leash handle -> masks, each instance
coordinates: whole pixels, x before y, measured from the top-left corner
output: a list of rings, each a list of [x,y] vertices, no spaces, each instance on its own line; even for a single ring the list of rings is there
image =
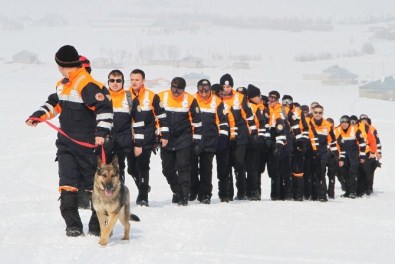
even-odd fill
[[[35,117],[29,117],[28,119],[39,122],[44,122],[52,128],[54,129],[64,136],[69,139],[73,142],[79,145],[89,148],[96,148],[98,145],[91,144],[87,142],[84,142],[76,140],[72,138],[68,135],[60,128],[56,126],[50,122],[46,120],[43,120],[39,118]],[[106,164],[106,157],[104,149],[104,145],[102,145],[101,148],[101,158],[103,163]]]

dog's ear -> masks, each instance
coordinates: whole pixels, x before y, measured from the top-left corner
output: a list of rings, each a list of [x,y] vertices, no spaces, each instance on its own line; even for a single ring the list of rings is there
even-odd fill
[[[118,159],[117,155],[114,155],[112,160],[112,164],[114,167],[118,169],[119,165],[118,163]]]

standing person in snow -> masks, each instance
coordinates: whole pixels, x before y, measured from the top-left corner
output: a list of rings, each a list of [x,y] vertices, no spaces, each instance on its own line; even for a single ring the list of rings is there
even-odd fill
[[[178,205],[187,206],[188,204],[190,189],[191,166],[190,161],[192,148],[196,153],[200,153],[201,129],[202,125],[200,109],[196,100],[191,94],[185,92],[186,82],[182,77],[175,77],[171,82],[171,86],[170,90],[161,91],[158,95],[162,104],[166,112],[166,119],[169,125],[169,139],[166,145],[161,147],[162,171],[173,193],[172,203],[178,203]]]
[[[134,133],[134,150],[133,154],[128,162],[128,173],[131,174],[135,182],[139,192],[136,200],[136,204],[142,206],[149,206],[148,195],[150,191],[149,180],[150,163],[151,153],[155,147],[157,141],[156,128],[156,120],[158,120],[161,146],[164,147],[167,145],[169,136],[169,128],[165,110],[162,105],[159,96],[150,90],[145,85],[145,73],[140,69],[134,69],[130,75],[130,91],[132,92],[133,106],[132,116]]]
[[[212,172],[213,166],[212,164],[215,153],[217,149],[217,142],[223,140],[228,141],[229,135],[229,130],[228,117],[221,99],[214,94],[211,93],[211,83],[206,79],[202,79],[197,84],[197,93],[195,96],[201,110],[202,122],[202,128],[201,153],[191,152],[191,190],[189,198],[189,201],[193,201],[197,198],[202,204],[210,204],[213,186],[212,185]]]
[[[102,88],[102,84],[94,80],[85,69],[81,67],[81,64],[77,50],[73,46],[67,45],[60,48],[55,55],[55,60],[58,65],[58,68],[63,77],[56,85],[56,93],[50,95],[46,103],[37,111],[33,113],[30,117],[39,118],[43,120],[51,119],[59,114],[60,127],[67,135],[76,140],[102,146],[109,134],[112,126],[113,113],[110,100],[103,93]],[[96,170],[96,156],[93,148],[78,145],[62,134],[58,132],[58,138],[56,142],[57,149],[57,159],[59,167],[59,172],[60,210],[66,224],[66,235],[72,237],[83,235],[83,225],[78,210],[78,186],[82,182],[86,191],[92,192],[94,175]],[[26,125],[34,127],[40,122],[29,118],[26,122]],[[94,216],[92,214],[91,221]]]

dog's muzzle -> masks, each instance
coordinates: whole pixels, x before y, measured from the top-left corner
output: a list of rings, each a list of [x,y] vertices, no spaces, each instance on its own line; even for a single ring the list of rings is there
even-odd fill
[[[106,184],[108,185],[104,185],[104,189],[106,197],[107,196],[111,196],[113,192],[113,185],[111,184]]]

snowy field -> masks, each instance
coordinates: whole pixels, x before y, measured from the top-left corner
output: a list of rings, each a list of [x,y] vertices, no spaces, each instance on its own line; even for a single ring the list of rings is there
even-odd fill
[[[375,76],[395,74],[394,42],[374,43],[376,54],[347,59],[343,58],[311,63],[298,63],[292,60],[295,55],[307,50],[340,52],[355,47],[361,47],[364,42],[369,41],[368,26],[338,26],[330,33],[301,32],[293,33],[264,30],[258,35],[256,31],[213,28],[198,32],[198,37],[186,39],[182,33],[154,38],[142,35],[141,45],[155,41],[172,42],[178,36],[184,53],[189,47],[198,47],[197,40],[207,38],[216,40],[203,44],[215,47],[223,37],[231,35],[235,41],[226,49],[243,49],[243,39],[249,43],[244,49],[261,52],[263,60],[250,70],[235,70],[224,66],[195,70],[208,74],[212,82],[218,82],[221,75],[228,72],[235,78],[235,86],[246,86],[250,83],[257,84],[264,95],[273,89],[293,95],[294,99],[304,105],[316,100],[325,106],[325,116],[338,120],[342,114],[370,115],[383,143],[383,166],[376,171],[373,196],[353,200],[340,198],[341,190],[337,182],[335,199],[325,203],[314,202],[270,201],[270,183],[266,173],[262,175],[262,201],[236,201],[225,204],[219,202],[215,172],[212,205],[204,205],[192,201],[186,208],[171,204],[171,192],[162,173],[159,155],[153,155],[151,161],[151,180],[150,207],[137,207],[134,202],[138,193],[130,176],[125,182],[131,191],[132,211],[140,217],[141,222],[132,224],[130,241],[121,241],[123,230],[120,222],[116,225],[108,246],[104,248],[99,246],[97,237],[89,236],[70,238],[65,236],[65,226],[59,211],[57,165],[54,161],[56,132],[43,123],[35,128],[27,127],[23,121],[38,108],[55,89],[55,83],[61,77],[52,58],[59,47],[70,43],[89,59],[99,56],[101,47],[111,46],[117,48],[137,47],[136,40],[142,31],[137,27],[115,29],[103,21],[100,27],[90,27],[85,21],[109,20],[109,14],[95,6],[97,1],[84,1],[80,8],[69,8],[66,1],[32,1],[38,5],[29,4],[18,13],[8,13],[3,10],[12,10],[12,3],[20,4],[25,1],[18,0],[1,3],[0,15],[17,18],[29,15],[33,20],[46,14],[58,12],[67,17],[65,10],[74,12],[69,26],[60,28],[38,26],[28,20],[23,31],[0,30],[2,41],[0,52],[0,89],[2,96],[0,123],[3,131],[0,141],[1,186],[0,197],[0,259],[1,263],[176,263],[370,263],[393,263],[395,258],[395,156],[393,134],[395,130],[394,102],[358,97],[358,86],[322,86],[319,81],[303,81],[302,74],[320,73],[323,69],[336,64],[346,67],[360,76]],[[191,69],[171,67],[143,66],[149,80],[161,76],[169,78],[187,73]],[[37,65],[10,63],[12,55],[24,49],[36,52],[42,63]],[[354,15],[385,14],[392,8],[369,5],[369,1],[349,1],[353,3],[361,3],[361,10],[356,10]],[[323,1],[322,8],[328,8],[328,16],[335,14],[346,15],[342,9],[342,1]],[[266,16],[280,8],[282,1],[244,1],[253,4],[263,3]],[[222,6],[229,12],[235,9],[235,1],[213,1],[213,7],[219,13]],[[110,69],[96,69],[93,64],[93,77],[104,83]],[[282,11],[303,15],[301,7],[288,0],[289,7]],[[88,231],[89,211],[80,210],[84,231]],[[313,6],[308,14],[323,15],[326,11]],[[124,65],[121,69],[126,75],[138,65]],[[116,5],[102,4],[105,10],[121,8]],[[314,2],[305,0],[300,4],[308,6]],[[182,11],[189,7],[183,1]],[[244,4],[239,12],[247,12]],[[258,14],[259,8],[255,8],[253,14]],[[123,6],[128,1],[119,1]],[[207,7],[209,1],[202,1]],[[133,10],[132,3],[127,9]],[[128,29],[136,35],[128,34]]]

